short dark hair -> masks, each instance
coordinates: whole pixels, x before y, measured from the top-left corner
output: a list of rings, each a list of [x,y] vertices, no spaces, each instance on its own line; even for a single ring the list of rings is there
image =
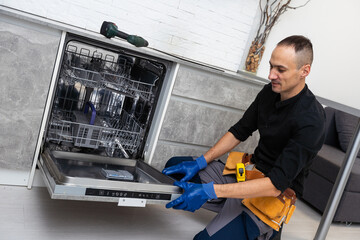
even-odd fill
[[[281,41],[276,45],[279,46],[290,46],[294,48],[295,52],[297,55],[297,64],[298,68],[302,67],[303,65],[307,64],[311,65],[313,61],[313,47],[311,41],[307,38],[303,36],[299,35],[294,35],[286,38]]]

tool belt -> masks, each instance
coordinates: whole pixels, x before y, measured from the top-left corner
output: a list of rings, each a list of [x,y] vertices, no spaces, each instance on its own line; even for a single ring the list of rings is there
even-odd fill
[[[293,189],[288,188],[282,193],[276,197],[260,197],[243,199],[242,203],[252,212],[266,224],[278,232],[284,222],[286,225],[289,221],[295,209],[296,195]],[[236,174],[236,164],[242,162],[245,166],[245,175],[246,181],[266,177],[263,173],[251,165],[251,157],[253,156],[246,153],[240,152],[230,152],[222,175]]]

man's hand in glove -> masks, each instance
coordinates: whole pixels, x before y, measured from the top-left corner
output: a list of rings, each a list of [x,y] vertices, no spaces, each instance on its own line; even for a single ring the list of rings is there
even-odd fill
[[[174,182],[174,185],[180,187],[184,189],[184,193],[178,198],[167,204],[166,208],[182,209],[188,211],[193,212],[200,208],[203,204],[209,200],[213,199],[217,199],[216,192],[215,194],[213,182],[205,184],[199,184],[183,182]]]
[[[179,181],[183,182],[186,182],[193,178],[199,171],[207,167],[207,163],[203,155],[199,157],[194,161],[185,161],[177,165],[166,168],[161,172],[167,175],[169,175],[179,173],[186,175]]]

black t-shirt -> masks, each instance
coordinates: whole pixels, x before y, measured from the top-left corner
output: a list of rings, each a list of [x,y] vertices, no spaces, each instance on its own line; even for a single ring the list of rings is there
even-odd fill
[[[233,126],[229,130],[235,137],[241,141],[245,141],[254,131],[259,130],[260,138],[257,148],[255,150],[252,161],[255,163],[257,168],[270,178],[275,187],[281,191],[289,187],[293,188],[300,197],[303,191],[303,181],[307,173],[312,160],[316,155],[320,149],[324,141],[325,135],[325,113],[321,105],[306,85],[302,91],[297,95],[284,101],[280,101],[280,94],[273,92],[271,88],[271,84],[267,84],[258,94],[255,100],[245,112],[242,118]]]

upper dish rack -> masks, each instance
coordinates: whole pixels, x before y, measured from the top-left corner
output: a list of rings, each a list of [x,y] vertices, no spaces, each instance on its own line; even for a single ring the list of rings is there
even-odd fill
[[[117,61],[114,56],[108,54],[103,57],[103,54],[95,51],[91,54],[91,50],[84,48],[79,48],[73,45],[68,45],[64,57],[63,63],[64,69],[60,72],[61,76],[67,83],[72,84],[79,82],[87,87],[107,89],[134,98],[141,98],[146,101],[151,101],[153,96],[153,88],[159,77],[155,76],[152,78],[142,81],[131,79],[131,71],[133,63],[133,59],[128,56],[118,56]]]

